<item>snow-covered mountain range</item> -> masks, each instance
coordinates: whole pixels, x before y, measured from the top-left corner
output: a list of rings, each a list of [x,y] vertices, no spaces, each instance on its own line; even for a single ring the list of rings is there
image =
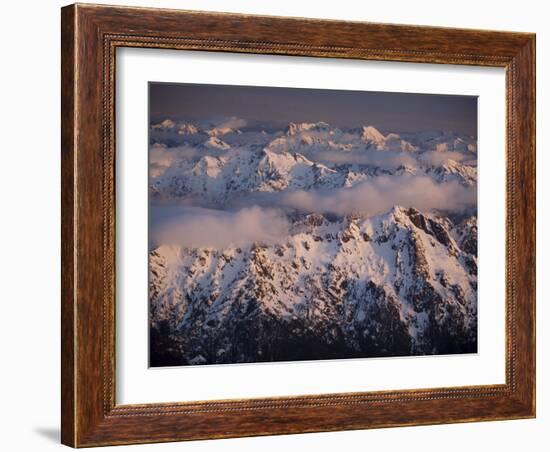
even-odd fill
[[[369,125],[343,131],[326,123],[291,123],[283,128],[247,128],[244,121],[232,120],[220,125],[187,121],[179,122],[168,118],[150,126],[150,200],[152,207],[150,257],[150,361],[153,366],[461,353],[477,351],[477,150],[475,138],[451,132],[383,133]]]

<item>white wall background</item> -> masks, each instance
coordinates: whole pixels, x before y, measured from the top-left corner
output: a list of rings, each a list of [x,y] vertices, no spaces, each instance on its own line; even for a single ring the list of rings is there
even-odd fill
[[[9,451],[42,451],[59,449],[59,400],[60,234],[59,85],[59,34],[61,1],[27,0],[2,4],[0,94],[0,129],[2,133],[0,152],[0,194],[2,201],[0,262],[1,306],[0,328],[2,357],[0,379],[0,448]],[[550,318],[550,309],[542,297],[549,287],[548,268],[544,258],[549,251],[549,237],[543,233],[550,228],[550,217],[545,201],[550,194],[550,179],[542,173],[550,164],[547,150],[550,144],[543,124],[550,124],[550,33],[545,2],[535,0],[495,1],[464,0],[456,2],[398,0],[382,2],[360,2],[356,0],[277,1],[263,2],[256,0],[112,0],[118,4],[371,21],[537,32],[538,221],[538,322],[538,416],[536,420],[513,421],[270,437],[123,447],[115,450],[257,451],[302,450],[389,450],[462,452],[469,449],[492,449],[500,452],[522,450],[538,451],[547,450],[542,437],[550,428],[550,401],[548,388],[549,336],[544,330]]]

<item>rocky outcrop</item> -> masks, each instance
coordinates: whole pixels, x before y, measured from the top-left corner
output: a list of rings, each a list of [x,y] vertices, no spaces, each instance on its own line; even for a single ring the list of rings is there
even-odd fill
[[[219,250],[160,246],[150,254],[150,312],[152,365],[201,364],[319,359],[475,352],[477,348],[477,273],[471,269],[478,262],[467,233],[475,231],[475,217],[456,225],[446,218],[397,207],[386,214],[371,218],[355,216],[331,218],[319,214],[303,215],[294,222],[291,236],[283,243],[268,246],[257,244],[248,247]]]

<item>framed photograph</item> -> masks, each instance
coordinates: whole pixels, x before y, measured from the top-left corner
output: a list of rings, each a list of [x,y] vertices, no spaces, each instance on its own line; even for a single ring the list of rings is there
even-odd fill
[[[525,418],[535,417],[535,38],[534,34],[75,4],[62,8],[62,443],[78,447]]]

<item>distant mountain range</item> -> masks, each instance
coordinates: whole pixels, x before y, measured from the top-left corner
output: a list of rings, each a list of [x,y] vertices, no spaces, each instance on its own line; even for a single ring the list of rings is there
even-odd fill
[[[288,235],[272,243],[254,242],[221,248],[184,246],[177,243],[153,243],[150,253],[150,365],[158,366],[461,353],[477,351],[477,219],[475,203],[459,210],[443,207],[422,209],[418,206],[397,204],[373,216],[360,210],[348,212],[314,210],[280,202],[281,197],[295,192],[335,198],[376,181],[404,184],[419,178],[430,180],[435,188],[448,186],[475,193],[477,182],[477,140],[451,132],[391,133],[384,135],[371,125],[343,131],[326,123],[290,123],[285,129],[270,132],[166,120],[150,127],[150,195],[152,204],[191,204],[225,211],[276,199],[289,225]]]

